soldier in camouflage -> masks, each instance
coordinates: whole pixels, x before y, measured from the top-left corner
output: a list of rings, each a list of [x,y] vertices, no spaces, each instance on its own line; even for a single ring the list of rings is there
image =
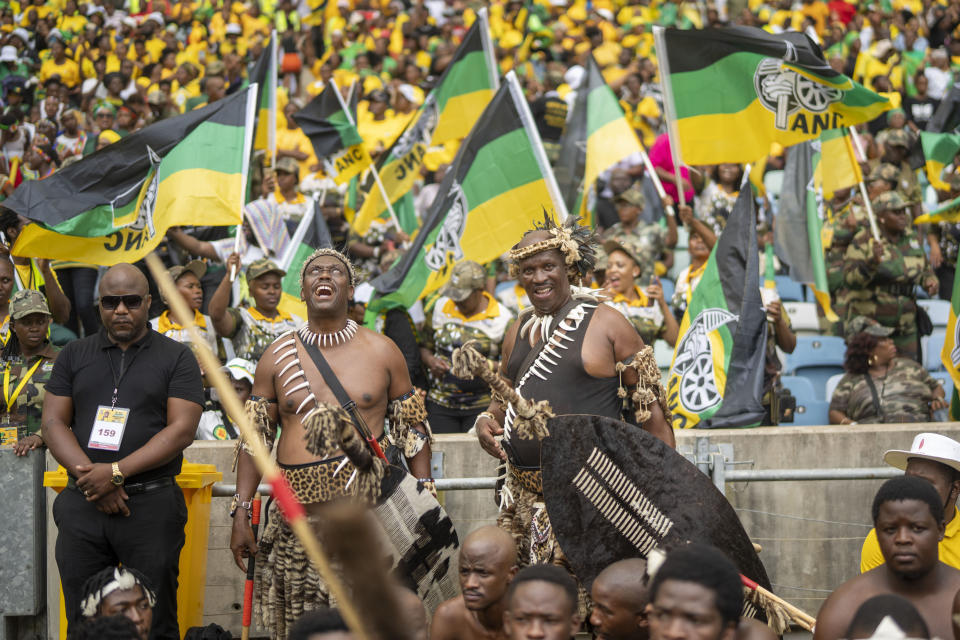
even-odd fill
[[[933,411],[946,407],[943,389],[920,364],[906,357],[899,357],[890,338],[893,330],[866,316],[858,316],[847,322],[847,347],[844,366],[847,372],[840,381],[830,400],[830,422],[834,424],[930,422]]]
[[[893,129],[887,130],[883,145],[883,162],[890,163],[898,169],[897,188],[908,202],[912,203],[910,207],[914,217],[918,216],[921,212],[922,192],[916,172],[910,165],[909,160],[910,150],[916,140],[911,133],[903,129]]]
[[[664,215],[667,225],[665,230],[659,223],[644,223],[640,217],[645,205],[645,199],[639,186],[635,184],[615,197],[615,204],[620,221],[609,228],[603,235],[603,242],[611,240],[628,243],[637,248],[638,253],[637,257],[640,262],[641,276],[647,278],[654,274],[661,275],[666,269],[660,264],[661,273],[657,273],[657,264],[665,250],[675,248],[677,241],[677,224],[674,216]]]
[[[861,229],[854,237],[845,253],[844,268],[844,280],[850,291],[846,314],[847,320],[861,315],[874,318],[884,326],[894,329],[893,338],[900,353],[917,361],[919,353],[915,288],[920,285],[931,295],[937,294],[938,282],[917,235],[911,227],[908,211],[909,205],[898,192],[887,192],[877,197],[872,203],[881,235],[881,242],[876,242],[868,228]]]

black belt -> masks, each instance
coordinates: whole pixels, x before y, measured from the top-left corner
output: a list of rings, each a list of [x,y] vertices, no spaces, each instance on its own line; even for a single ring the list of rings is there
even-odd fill
[[[140,494],[171,486],[174,484],[174,478],[170,477],[164,477],[156,479],[137,483],[130,483],[122,485],[124,490],[128,495]],[[76,479],[70,476],[67,482],[67,488],[80,491],[76,483]]]
[[[885,292],[892,295],[903,296],[913,296],[915,293],[915,285],[909,284],[892,284],[888,285],[878,285],[877,290]]]

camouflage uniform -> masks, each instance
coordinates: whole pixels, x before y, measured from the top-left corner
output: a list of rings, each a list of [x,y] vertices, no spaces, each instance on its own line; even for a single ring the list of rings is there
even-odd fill
[[[643,223],[639,217],[632,230],[628,230],[619,222],[610,227],[603,235],[601,240],[605,242],[612,240],[622,244],[627,243],[635,248],[635,258],[641,270],[641,276],[646,277],[656,273],[656,264],[666,249],[667,230],[658,223]],[[615,201],[625,201],[641,209],[645,206],[645,199],[640,188],[633,186],[622,193],[617,195]]]
[[[17,397],[9,414],[5,412],[0,415],[0,423],[24,427],[20,437],[40,432],[42,410],[45,386],[49,380],[53,370],[54,361],[59,349],[50,345],[43,355],[37,356],[43,361],[30,378]],[[35,357],[26,362],[21,356],[6,364],[10,371],[8,388],[11,394],[20,384],[23,378],[38,361]]]
[[[277,315],[273,318],[268,318],[259,312],[254,306],[239,308],[231,308],[227,310],[234,320],[234,333],[225,337],[232,340],[236,357],[253,362],[257,362],[271,343],[284,333],[297,329],[304,323],[299,316],[277,309]],[[265,257],[248,265],[245,272],[248,283],[268,273],[274,273],[283,278],[286,274],[277,264]]]
[[[898,168],[897,188],[909,203],[922,202],[922,191],[917,176],[916,171],[911,168],[908,160],[903,160]],[[915,139],[908,130],[901,129],[886,129],[878,134],[878,142],[882,141],[885,146],[896,146],[908,150],[912,147]]]
[[[665,329],[665,319],[662,311],[657,301],[648,299],[643,289],[634,283],[633,287],[637,298],[633,300],[628,299],[624,294],[616,293],[605,303],[619,311],[634,327],[640,335],[645,344],[652,345],[658,338],[662,337]],[[638,243],[634,238],[622,237],[618,239],[609,239],[604,242],[603,248],[608,258],[613,251],[620,251],[624,253],[639,266],[644,258],[647,247]],[[641,265],[641,273],[648,275],[653,272],[643,272]],[[648,277],[642,279],[647,282]]]
[[[864,374],[847,373],[840,381],[830,401],[830,410],[838,411],[855,421],[863,423],[874,423],[878,422],[897,423],[928,422],[931,418],[929,403],[933,400],[938,384],[922,366],[909,358],[895,358],[885,377],[874,380],[881,411],[880,415],[876,413],[872,394]]]
[[[858,230],[870,227],[865,207],[855,203],[849,203],[835,214],[832,220],[824,224],[823,242],[828,288],[832,298],[832,307],[840,320],[827,327],[821,326],[825,332],[834,335],[842,335],[842,324],[849,301],[849,289],[845,283],[843,268],[845,253]]]
[[[908,226],[896,243],[882,240],[882,255],[879,262],[874,261],[872,249],[873,238],[869,228],[860,229],[845,253],[844,274],[845,282],[849,289],[849,302],[846,309],[846,320],[861,315],[874,318],[883,325],[895,329],[894,340],[901,353],[916,360],[918,352],[918,331],[916,321],[917,310],[915,288],[935,278],[917,234]],[[874,204],[874,212],[907,207],[906,203],[896,192],[887,192],[878,197]]]

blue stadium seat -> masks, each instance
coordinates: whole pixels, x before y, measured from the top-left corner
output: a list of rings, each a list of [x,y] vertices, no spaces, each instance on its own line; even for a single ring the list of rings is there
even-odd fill
[[[818,397],[813,384],[808,378],[797,376],[782,376],[781,382],[793,395],[796,399],[797,408],[793,423],[784,423],[788,425],[800,426],[823,425],[829,424],[828,408],[830,403]]]
[[[664,297],[666,301],[669,305],[675,291],[675,282],[669,277],[664,276],[660,278],[660,283],[663,290]]]
[[[804,300],[803,285],[793,280],[789,276],[781,275],[775,276],[776,287],[782,301],[797,301],[799,302]]]
[[[819,336],[820,330],[819,319],[817,313],[817,305],[813,302],[784,302],[783,307],[789,316],[793,331],[799,335],[812,335]]]
[[[941,353],[944,345],[946,334],[946,329],[941,327],[935,327],[931,335],[921,340],[923,361],[924,366],[929,372],[942,371],[944,368],[941,359]]]
[[[825,389],[825,397],[827,402],[829,403],[835,390],[838,385],[844,374],[840,373],[830,377],[827,381]]]
[[[945,392],[945,398],[948,403],[950,402],[954,386],[953,381],[950,375],[947,371],[942,371],[938,372],[931,372],[931,376],[935,379],[938,380],[943,387]]]
[[[843,363],[846,346],[843,339],[837,336],[809,336],[799,335],[797,339],[797,344],[793,353],[787,355],[784,370],[785,374],[804,377],[810,380],[815,390],[819,400],[826,401],[826,384],[828,379],[837,374],[843,373]]]
[[[679,275],[690,263],[690,257],[687,249],[675,248],[673,252],[674,258],[673,265],[668,272],[668,276],[675,281]]]
[[[672,363],[674,351],[674,347],[672,347],[662,339],[657,339],[653,345],[655,358],[659,368],[664,369],[664,368],[669,369]]]
[[[951,305],[950,301],[937,299],[928,299],[924,300],[918,300],[918,305],[924,308],[927,312],[931,320],[934,327],[946,327],[948,322]]]

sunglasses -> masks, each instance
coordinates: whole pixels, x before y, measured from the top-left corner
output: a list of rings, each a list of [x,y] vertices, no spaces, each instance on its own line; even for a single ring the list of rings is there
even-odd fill
[[[134,294],[129,295],[105,296],[101,296],[100,301],[101,308],[107,310],[116,310],[122,302],[128,310],[134,309],[138,309],[141,305],[143,301],[143,296]]]

